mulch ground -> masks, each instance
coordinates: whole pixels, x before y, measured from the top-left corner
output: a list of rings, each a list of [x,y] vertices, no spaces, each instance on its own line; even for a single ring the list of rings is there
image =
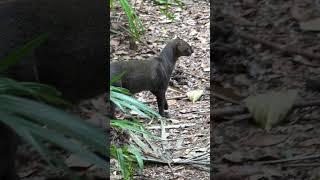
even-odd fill
[[[212,95],[212,101],[211,108],[212,112],[225,108],[232,109],[237,101],[242,100],[250,95],[283,89],[295,89],[299,90],[300,101],[309,102],[319,100],[319,77],[320,73],[319,52],[319,4],[315,1],[304,0],[282,1],[260,0],[245,0],[241,1],[229,0],[224,1],[218,0],[213,3],[213,10],[215,14],[214,23],[218,24],[213,34],[216,45],[216,52],[213,56],[211,83],[218,87],[211,90],[219,96]],[[320,113],[317,102],[314,106],[308,106],[301,108],[295,108],[287,117],[285,122],[275,126],[268,132],[254,124],[248,113],[240,113],[220,115],[214,114],[211,131],[212,147],[211,158],[213,178],[218,179],[248,179],[253,180],[264,179],[273,180],[271,179],[312,180],[319,179],[320,161],[319,157]]]

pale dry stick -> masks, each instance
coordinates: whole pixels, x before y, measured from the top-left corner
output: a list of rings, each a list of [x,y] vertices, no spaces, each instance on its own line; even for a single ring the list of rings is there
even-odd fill
[[[192,166],[199,169],[200,170],[210,172],[210,167],[200,166],[202,165],[192,164],[194,165],[190,165]]]
[[[192,164],[204,165],[209,166],[210,164],[210,160],[202,161],[187,160],[175,159],[173,159],[173,163],[177,163]]]
[[[210,79],[205,77],[203,77],[190,73],[183,71],[182,72],[182,73],[190,75],[195,77],[199,79],[203,79],[209,81],[210,81]]]
[[[185,163],[187,162],[173,162],[170,164],[185,164],[193,166],[202,170],[206,170],[206,172],[209,165],[211,164],[206,162],[204,163],[197,163],[197,162],[193,164],[189,162]],[[163,164],[167,164],[167,162],[163,161],[162,161],[158,159],[143,157],[144,161],[146,161],[156,163]]]
[[[208,161],[191,161],[185,160],[181,161],[176,159],[175,161],[171,162],[171,164],[196,164],[200,165],[209,166],[210,164],[210,162]],[[161,159],[157,159],[150,157],[144,157],[142,158],[146,161],[158,163],[164,164],[168,164],[167,163],[166,161],[159,160]]]
[[[136,134],[130,132],[130,134],[129,132],[130,136],[132,139],[144,152],[145,153],[154,157],[160,158],[159,157],[158,153],[157,155],[156,153],[158,152],[154,152],[153,149],[152,149],[149,147],[136,136],[138,135],[134,135]]]
[[[298,163],[296,164],[292,164],[282,165],[285,167],[319,167],[320,165],[320,163]]]
[[[179,96],[168,97],[165,99],[169,100],[182,99],[188,98],[187,95],[181,95]],[[156,102],[156,99],[152,99],[154,100],[143,101],[143,103],[149,103]],[[204,93],[203,96],[208,95],[210,95],[210,93]]]
[[[163,140],[167,140],[166,131],[166,125],[164,120],[162,119],[164,118],[160,118],[160,122],[161,132],[161,139]]]
[[[214,117],[215,116],[231,116],[239,114],[249,113],[249,112],[247,108],[248,107],[242,106],[236,105],[238,106],[232,106],[221,108],[217,108],[210,111],[210,116]],[[309,100],[311,101],[306,101],[296,102],[293,107],[294,108],[302,108],[312,106],[320,106],[320,100]]]
[[[167,129],[171,129],[182,128],[194,126],[197,124],[195,123],[189,123],[185,124],[171,125],[167,125],[163,127],[161,126],[151,126],[146,128],[150,130],[155,129],[163,129],[161,128]]]
[[[183,137],[175,138],[171,138],[167,140],[170,141],[174,141],[188,138],[196,137],[201,136],[199,137],[204,136],[208,135],[206,134],[195,134],[193,135],[184,135]]]
[[[167,100],[182,99],[187,98],[187,96],[185,95],[182,95],[178,96],[170,97],[166,98]],[[143,103],[149,103],[156,102],[156,99],[152,99],[154,100],[143,101]]]
[[[220,94],[219,93],[215,93],[213,88],[213,93],[211,95],[223,100],[228,101],[235,104],[241,105],[242,103],[241,102],[228,97]]]
[[[255,163],[259,165],[264,164],[262,165],[267,164],[271,164],[284,163],[286,162],[297,161],[311,159],[315,159],[320,158],[320,154],[318,154],[314,155],[300,156],[289,158],[277,160],[263,161]]]
[[[181,147],[177,149],[176,147],[169,148],[168,150],[170,150],[174,151],[175,149],[175,151],[180,150],[193,150],[194,148],[189,149],[191,148],[187,146],[183,146],[185,147]]]

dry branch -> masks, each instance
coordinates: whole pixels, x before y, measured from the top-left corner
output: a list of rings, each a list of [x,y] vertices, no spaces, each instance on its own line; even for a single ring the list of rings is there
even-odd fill
[[[259,164],[272,164],[281,163],[294,161],[298,161],[310,159],[316,159],[320,158],[320,154],[315,154],[317,155],[312,155],[300,156],[289,158],[277,160],[263,161],[256,163]]]
[[[238,31],[236,34],[240,37],[254,42],[259,43],[270,48],[276,49],[280,51],[284,54],[295,54],[303,56],[308,58],[320,60],[320,55],[310,52],[302,50],[303,49],[285,47],[285,46],[280,44],[274,43],[270,41],[264,40],[260,38],[249,34],[241,31]]]
[[[214,109],[210,111],[210,116],[212,117],[216,117],[216,116],[220,117],[225,116],[231,116],[239,114],[249,113],[247,107],[238,105],[236,106],[229,106],[227,107]],[[293,107],[294,108],[300,108],[312,106],[320,106],[320,100],[309,100],[311,101],[306,101],[296,102]]]

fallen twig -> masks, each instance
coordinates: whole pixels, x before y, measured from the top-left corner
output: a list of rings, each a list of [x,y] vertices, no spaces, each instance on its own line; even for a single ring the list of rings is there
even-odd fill
[[[179,95],[181,96],[177,96],[165,98],[168,100],[180,99],[187,98],[187,96],[185,95]],[[152,99],[154,100],[143,101],[143,103],[149,103],[156,102],[156,99]]]
[[[211,117],[220,116],[218,117],[225,116],[231,116],[239,114],[249,113],[248,108],[244,106],[237,105],[235,106],[230,106],[222,108],[212,109],[214,110],[210,111],[210,115]],[[309,100],[311,101],[306,101],[296,102],[293,107],[294,108],[300,108],[312,106],[320,106],[320,100]]]
[[[289,158],[277,160],[263,161],[257,163],[255,163],[260,165],[263,164],[274,164],[287,162],[294,161],[304,160],[311,159],[315,159],[320,158],[320,154],[315,154],[317,155],[312,155],[300,156]]]
[[[196,125],[196,123],[189,123],[187,124],[183,124],[173,125],[169,125],[163,126],[163,128],[166,129],[182,128],[188,127]],[[162,126],[149,126],[151,127],[147,127],[147,129],[162,129],[162,127]]]
[[[182,95],[178,96],[168,97],[165,99],[170,100],[179,99],[183,99],[188,98],[187,95]],[[151,100],[145,101],[141,101],[144,103],[150,103],[158,101],[155,99]],[[210,95],[210,93],[204,93],[203,96],[206,95]]]
[[[295,164],[291,164],[283,165],[286,167],[319,167],[320,165],[320,163],[297,163]]]
[[[190,161],[186,160],[182,161],[176,159],[172,159],[174,160],[170,163],[173,164],[195,164],[199,165],[208,166],[210,165],[210,161],[209,160],[207,161]],[[166,161],[161,161],[163,160],[147,157],[143,157],[144,161],[154,162],[155,163],[168,164],[168,162]]]
[[[185,71],[181,71],[185,74],[186,74],[190,75],[199,79],[203,79],[209,81],[210,81],[210,79],[205,77],[203,77],[190,73],[189,73]]]
[[[284,45],[274,43],[249,34],[241,31],[239,31],[236,33],[235,34],[242,38],[259,43],[270,48],[276,49],[280,51],[285,54],[297,54],[308,58],[315,59],[319,59],[320,61],[320,55],[310,52],[302,50],[303,49],[285,47]]]

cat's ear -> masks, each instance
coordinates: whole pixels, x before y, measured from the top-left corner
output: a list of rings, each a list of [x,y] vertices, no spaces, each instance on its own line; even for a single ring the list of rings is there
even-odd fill
[[[176,39],[177,44],[180,45],[181,43],[181,38],[178,37],[180,36],[176,36],[175,41]]]

